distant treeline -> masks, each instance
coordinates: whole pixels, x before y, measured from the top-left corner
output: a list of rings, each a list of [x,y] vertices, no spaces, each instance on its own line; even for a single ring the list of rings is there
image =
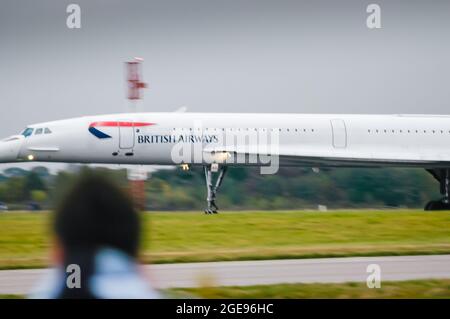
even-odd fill
[[[221,209],[290,209],[317,208],[317,205],[325,205],[330,208],[391,207],[423,207],[428,200],[440,198],[438,184],[425,170],[392,168],[378,169],[322,169],[318,174],[307,168],[283,168],[275,175],[260,175],[258,168],[240,168],[229,169],[218,195],[217,202]],[[0,175],[0,202],[6,202],[11,209],[20,209],[30,202],[35,202],[44,208],[54,208],[80,172],[76,171],[70,172],[62,171],[55,175],[50,174],[45,167],[36,167],[29,172],[18,168],[10,168]],[[201,210],[205,207],[206,190],[202,168],[193,168],[187,172],[177,168],[172,170],[160,170],[152,174],[146,183],[147,208],[151,210]],[[109,177],[126,189],[128,185],[126,170],[112,170],[96,168],[94,170]],[[82,167],[78,170],[88,170],[90,168]]]

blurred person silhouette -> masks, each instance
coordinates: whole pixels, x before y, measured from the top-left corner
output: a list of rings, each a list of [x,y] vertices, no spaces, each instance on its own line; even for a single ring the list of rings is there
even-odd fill
[[[130,199],[124,193],[105,178],[92,173],[85,173],[74,186],[55,213],[53,224],[53,230],[56,235],[53,256],[55,267],[50,273],[36,288],[29,297],[34,298],[81,298],[85,299],[104,298],[110,299],[127,298],[160,298],[159,293],[150,287],[148,280],[141,272],[137,259],[141,228],[139,215],[135,210]]]

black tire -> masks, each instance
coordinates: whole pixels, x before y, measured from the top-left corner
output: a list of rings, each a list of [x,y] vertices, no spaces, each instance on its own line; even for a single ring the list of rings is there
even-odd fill
[[[444,202],[440,200],[438,201],[431,201],[426,204],[425,209],[427,211],[437,211],[450,210],[450,204],[448,203],[444,203]]]

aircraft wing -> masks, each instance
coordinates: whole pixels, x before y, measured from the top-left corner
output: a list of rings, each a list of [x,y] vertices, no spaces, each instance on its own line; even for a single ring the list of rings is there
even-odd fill
[[[432,158],[418,154],[406,152],[391,151],[379,152],[371,152],[368,150],[361,150],[354,152],[347,150],[315,148],[309,147],[301,148],[297,146],[293,147],[283,147],[265,150],[257,147],[247,146],[221,146],[219,147],[208,147],[203,150],[204,154],[212,157],[217,162],[222,162],[230,165],[239,164],[260,166],[261,165],[267,165],[268,161],[278,159],[280,165],[287,166],[330,167],[373,167],[402,166],[427,168],[432,167],[445,167],[450,166],[449,162],[444,160],[445,156]]]

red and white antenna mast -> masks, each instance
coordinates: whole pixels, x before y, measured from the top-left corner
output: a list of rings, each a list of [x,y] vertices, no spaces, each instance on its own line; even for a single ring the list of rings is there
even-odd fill
[[[130,112],[137,112],[137,102],[142,99],[141,90],[147,87],[147,84],[142,81],[142,66],[143,58],[136,57],[131,61],[126,63],[126,68],[128,89],[128,93],[127,97],[130,102]],[[148,177],[147,172],[143,167],[137,166],[134,168],[128,169],[127,172],[131,195],[135,204],[138,209],[143,210],[146,208],[145,183]]]
[[[142,81],[142,66],[143,58],[135,57],[133,61],[127,62],[126,63],[127,76],[128,92],[128,98],[130,101],[130,105],[133,112],[137,111],[137,101],[142,100],[141,93],[141,89],[147,88],[147,84]]]

